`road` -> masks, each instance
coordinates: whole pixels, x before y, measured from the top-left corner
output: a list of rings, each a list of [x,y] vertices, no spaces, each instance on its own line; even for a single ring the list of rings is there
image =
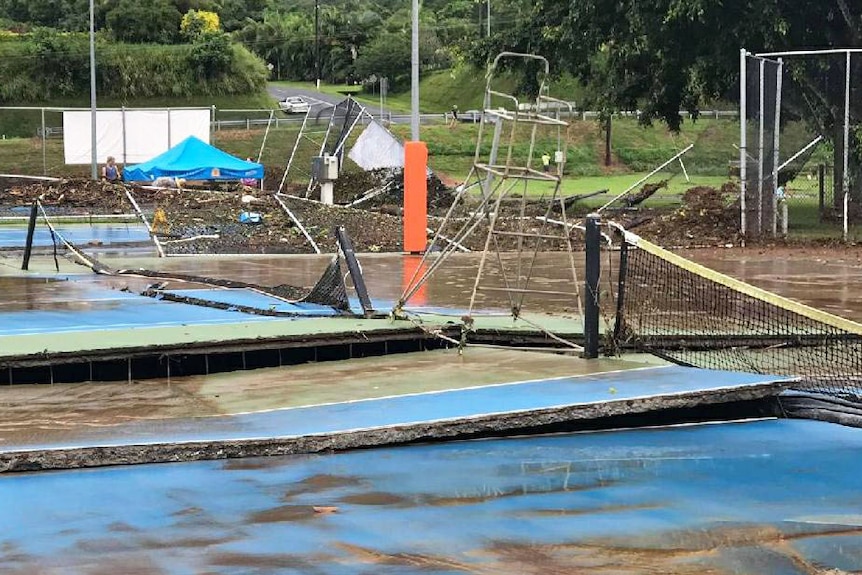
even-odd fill
[[[311,103],[326,103],[335,105],[344,100],[345,96],[341,95],[335,95],[323,92],[319,92],[313,89],[287,87],[269,84],[267,88],[269,94],[278,100],[282,100],[287,97],[294,96],[301,96]],[[380,106],[370,106],[363,104],[369,113],[376,117],[381,113]],[[385,115],[399,115],[384,107],[383,111]]]
[[[312,103],[318,103],[322,102],[330,104],[337,104],[345,98],[340,95],[334,95],[309,89],[286,87],[268,84],[267,90],[270,95],[278,100],[282,100],[287,97],[294,96],[300,96]]]
[[[267,88],[269,94],[278,100],[291,96],[301,96],[311,103],[320,103],[337,104],[343,100],[345,96],[325,93],[311,89],[287,87],[269,84]],[[393,111],[385,106],[382,111],[379,105],[368,105],[363,103],[368,113],[376,118],[382,115],[392,123],[405,124],[410,124],[410,113]],[[420,121],[424,124],[438,124],[445,121],[443,114],[421,114]]]

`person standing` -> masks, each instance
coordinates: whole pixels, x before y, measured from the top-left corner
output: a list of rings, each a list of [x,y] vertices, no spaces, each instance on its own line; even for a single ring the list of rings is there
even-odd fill
[[[549,153],[546,152],[542,154],[541,158],[542,160],[543,170],[546,174],[550,172],[550,165],[551,157]]]
[[[118,183],[122,177],[119,167],[116,165],[114,156],[108,156],[106,165],[102,167],[102,175],[101,173],[102,180],[112,183]]]

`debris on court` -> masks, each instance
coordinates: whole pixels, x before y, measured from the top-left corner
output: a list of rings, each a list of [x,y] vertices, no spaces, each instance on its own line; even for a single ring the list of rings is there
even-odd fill
[[[8,214],[18,208],[30,205],[33,201],[40,198],[44,207],[50,207],[58,213],[69,214],[113,214],[130,213],[130,208],[122,187],[105,182],[86,179],[71,179],[58,181],[26,182],[19,180],[0,194],[0,211]]]
[[[739,242],[739,189],[735,184],[728,182],[720,188],[701,186],[691,188],[682,195],[682,204],[670,213],[660,214],[651,213],[649,221],[637,222],[637,218],[644,218],[646,214],[638,214],[622,224],[628,227],[637,227],[637,233],[648,239],[654,238],[663,246],[713,246]]]
[[[132,186],[128,189],[150,220],[158,213],[157,231],[168,254],[221,253],[311,253],[313,249],[305,236],[270,193],[232,183],[219,185],[216,190],[187,189],[183,190],[159,189]],[[399,170],[374,170],[369,172],[347,172],[338,180],[335,191],[337,206],[328,206],[304,197],[305,192],[294,191],[295,197],[283,196],[282,200],[297,217],[322,250],[331,251],[336,246],[332,231],[336,225],[344,225],[360,252],[400,252],[402,243],[403,172]],[[613,213],[612,217],[627,227],[637,228],[639,234],[668,246],[721,245],[737,242],[738,216],[738,189],[731,183],[720,188],[694,187],[684,193],[680,207],[661,209],[642,204]],[[120,215],[134,212],[122,186],[85,179],[31,182],[17,181],[0,194],[0,215],[25,216],[33,200],[39,198],[50,215]],[[503,201],[497,226],[503,233],[497,240],[501,247],[515,249],[520,233],[544,235],[556,232],[561,216],[560,209],[552,210],[549,223],[543,220],[547,204],[514,196]],[[429,227],[434,228],[455,200],[456,192],[433,176],[429,178],[428,197]],[[581,202],[569,202],[566,209],[568,222],[577,224],[590,209]],[[483,250],[486,224],[482,223],[477,231],[463,243],[470,250]],[[480,197],[473,196],[458,205],[457,217],[464,217],[480,207]],[[255,225],[240,222],[242,212],[260,214],[261,222]],[[542,240],[541,250],[565,250],[564,242]],[[643,191],[647,196],[661,186],[660,182]],[[572,236],[577,246],[579,232],[575,231]]]

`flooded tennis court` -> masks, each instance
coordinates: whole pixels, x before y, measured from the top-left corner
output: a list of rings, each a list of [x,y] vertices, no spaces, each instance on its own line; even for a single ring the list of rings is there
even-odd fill
[[[861,430],[821,422],[770,418],[765,420],[444,443],[321,454],[125,466],[0,476],[2,569],[12,572],[249,573],[511,573],[550,572],[712,574],[716,575],[851,572],[862,566],[862,523],[854,509],[855,452],[862,446]],[[367,432],[374,419],[404,427],[407,403],[423,422],[456,410],[487,414],[492,405],[510,400],[499,385],[532,379],[553,381],[585,372],[598,381],[588,402],[606,405],[631,401],[623,385],[604,379],[620,365],[614,357],[589,366],[577,356],[467,347],[463,356],[454,349],[227,373],[104,383],[4,386],[2,437],[4,446],[103,444],[118,424],[128,430],[150,430],[178,440],[212,439],[189,418],[259,413],[270,427],[292,424],[314,436],[317,429]],[[120,326],[142,342],[148,330],[135,328],[159,321],[165,329],[214,331],[225,322],[248,324],[249,334],[281,321],[223,310],[176,311],[190,307],[137,296],[150,279],[98,276],[61,259],[59,275],[51,258],[40,254],[34,271],[22,278],[19,259],[2,252],[0,256],[1,329],[42,338],[37,326],[64,326],[70,345],[82,340],[74,328],[95,333]],[[851,319],[862,319],[862,263],[855,249],[695,250],[684,254],[703,264],[766,289]],[[158,269],[272,285],[312,285],[329,261],[325,256],[242,256],[157,259],[137,251],[105,254],[110,265]],[[478,260],[475,253],[454,256],[418,293],[408,307],[449,313],[455,322],[466,309]],[[390,310],[420,263],[419,257],[370,253],[359,257],[375,306]],[[547,290],[572,293],[525,300],[525,309],[577,315],[578,307],[565,254],[542,254],[536,261],[533,279]],[[478,305],[484,313],[506,313],[508,302],[497,294],[483,294]],[[613,302],[616,258],[604,258],[603,297]],[[279,435],[255,419],[251,435]],[[704,378],[684,375],[683,384],[700,388]],[[643,359],[635,369],[652,369],[660,361]],[[201,289],[174,281],[170,290]],[[218,430],[230,434],[233,423],[225,418]],[[361,406],[363,419],[349,420],[356,405]],[[549,405],[585,390],[554,396]],[[442,392],[467,399],[447,403]],[[433,394],[435,401],[423,402],[417,392]],[[471,398],[484,388],[488,398]],[[542,395],[524,392],[531,402]]]
[[[862,248],[796,248],[782,247],[686,250],[679,253],[697,262],[757,286],[843,317],[862,321],[862,298],[858,297],[862,287]],[[115,266],[128,268],[145,267],[268,285],[283,283],[311,286],[330,260],[327,255],[261,256],[213,256],[158,258],[141,256],[140,250],[108,254],[104,259]],[[455,254],[409,302],[409,306],[466,307],[474,281],[479,254]],[[369,292],[381,307],[394,304],[413,275],[423,265],[420,257],[397,254],[361,254],[360,258]],[[64,292],[77,290],[82,301],[88,300],[85,287],[56,285],[43,279],[25,280],[7,278],[20,270],[20,254],[0,254],[0,278],[5,296],[0,304],[10,310],[19,305],[26,310],[35,304],[51,306],[54,300],[69,300]],[[525,298],[525,307],[551,312],[574,311],[577,307],[575,288],[571,283],[568,257],[561,253],[542,253],[536,260],[532,274],[537,289],[571,292],[572,295],[547,295]],[[143,289],[147,281],[131,278],[96,277],[83,267],[61,261],[62,271],[58,276],[53,269],[53,261],[44,253],[33,267],[41,275],[64,278],[72,275],[75,283],[93,283],[113,289]],[[499,294],[481,293],[476,297],[480,308],[501,311],[508,310],[508,300]],[[606,275],[613,278],[602,280],[608,291],[615,289],[616,258],[612,255],[601,262]],[[575,261],[579,277],[583,277],[583,257],[579,254]],[[500,277],[491,280],[503,285]]]

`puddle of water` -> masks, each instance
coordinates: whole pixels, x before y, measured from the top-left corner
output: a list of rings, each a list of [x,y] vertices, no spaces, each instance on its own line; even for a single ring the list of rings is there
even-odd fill
[[[89,246],[102,246],[114,244],[147,243],[151,242],[148,230],[141,224],[90,224],[86,225],[68,225],[58,226],[58,231],[68,240],[74,244],[85,248]],[[0,248],[12,248],[23,249],[26,242],[27,228],[23,226],[0,226]],[[33,242],[34,247],[43,247],[52,246],[53,242],[50,231],[43,226],[37,226],[34,233]]]
[[[843,257],[815,256],[805,252],[757,252],[749,250],[696,250],[682,253],[699,263],[760,287],[843,317],[862,321],[862,298],[858,297],[862,282],[862,264],[857,256]],[[330,259],[329,255],[170,258],[166,259],[118,257],[111,253],[103,258],[106,263],[127,268],[141,267],[221,278],[272,286],[284,283],[310,287],[317,281]],[[0,278],[0,290],[5,296],[0,306],[3,310],[58,306],[70,308],[72,302],[99,299],[99,288],[141,290],[152,281],[143,279],[76,276],[74,282],[52,283],[42,279]],[[538,290],[561,292],[565,294],[525,294],[523,301],[524,310],[569,313],[579,310],[574,292],[583,280],[583,257],[576,253],[575,261],[578,283],[572,282],[569,258],[563,253],[540,253],[531,271],[531,287]],[[479,254],[456,254],[439,269],[408,303],[408,307],[436,306],[463,310],[468,306],[479,260]],[[377,301],[391,304],[400,298],[420,262],[420,257],[397,254],[366,254],[359,257],[370,294]],[[511,304],[504,292],[479,292],[474,309],[508,310]],[[603,280],[604,302],[611,306],[613,299],[605,295],[614,291],[618,263],[615,257],[602,259],[603,274],[611,280]],[[506,284],[502,276],[498,273],[483,280],[482,286],[501,288]],[[516,267],[514,256],[504,256],[504,262],[510,279]],[[190,284],[173,283],[168,288],[187,289]]]
[[[862,298],[858,297],[862,282],[862,264],[856,256],[815,258],[807,252],[758,253],[746,250],[693,250],[682,254],[699,263],[760,287],[841,316],[862,321]],[[329,256],[267,257],[216,259],[170,259],[155,263],[159,268],[270,285],[289,283],[296,285],[313,285],[329,260]],[[455,254],[440,268],[410,302],[411,307],[428,305],[465,308],[469,301],[480,256],[476,254]],[[359,256],[371,297],[381,300],[397,301],[418,266],[419,257],[397,254],[376,254]],[[561,253],[540,253],[532,270],[531,288],[548,291],[574,292],[569,258]],[[524,310],[570,312],[578,308],[574,295],[530,294],[524,298]],[[485,292],[478,295],[475,307],[509,309],[508,297],[498,292]],[[603,273],[615,282],[618,260],[602,258]],[[575,254],[575,265],[579,283],[583,281],[583,254]],[[504,279],[498,274],[481,284],[493,287],[504,287]],[[508,268],[515,268],[515,257],[507,255],[504,260]],[[606,293],[616,289],[610,281],[602,280]]]

